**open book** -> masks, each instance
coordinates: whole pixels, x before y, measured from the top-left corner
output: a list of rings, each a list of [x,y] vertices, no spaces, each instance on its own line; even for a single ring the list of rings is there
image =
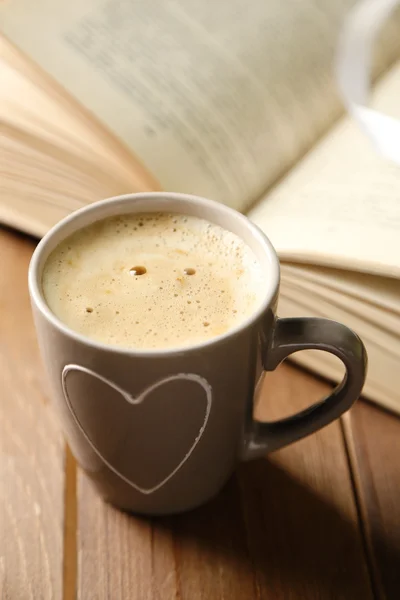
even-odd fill
[[[357,331],[365,342],[369,355],[369,371],[364,396],[400,413],[400,169],[379,156],[355,123],[344,114],[333,75],[333,61],[338,33],[355,0],[268,0],[220,0],[213,4],[196,0],[68,0],[10,0],[0,4],[1,42],[1,123],[3,128],[0,221],[39,237],[65,215],[89,202],[122,193],[159,189],[192,193],[221,201],[249,215],[271,238],[282,261],[280,316],[315,315],[339,319]],[[374,105],[393,116],[400,116],[400,11],[386,23],[374,48],[373,79],[377,82]],[[342,367],[326,353],[308,352],[295,355],[297,361],[335,381],[342,376]]]

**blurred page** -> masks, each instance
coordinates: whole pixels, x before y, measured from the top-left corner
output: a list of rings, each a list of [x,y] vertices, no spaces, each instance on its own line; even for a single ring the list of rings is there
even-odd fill
[[[245,0],[220,0],[214,4],[197,0],[136,0],[34,0],[10,0],[0,6],[0,16],[4,33],[60,83],[136,152],[165,189],[203,194],[243,210],[256,201],[271,183],[288,170],[327,128],[343,108],[336,93],[333,75],[333,60],[338,32],[346,15],[356,0],[329,1],[305,0],[260,0],[249,3]],[[395,19],[385,29],[375,64],[375,72],[381,71],[400,51]]]
[[[392,277],[400,277],[400,167],[382,157],[376,150],[371,141],[352,119],[346,118],[319,144],[309,154],[249,215],[268,234],[282,258],[291,261],[309,262],[375,273]],[[378,87],[373,107],[396,118],[400,118],[400,61],[384,79]]]
[[[400,286],[398,280],[394,278],[377,276],[372,276],[368,273],[364,273],[311,265],[292,264],[285,262],[281,267],[281,273],[283,278],[287,280],[295,279],[296,281],[300,281],[305,285],[307,281],[314,283],[321,289],[323,288],[327,293],[333,291],[349,298],[358,300],[374,305],[387,312],[392,312],[400,316]]]

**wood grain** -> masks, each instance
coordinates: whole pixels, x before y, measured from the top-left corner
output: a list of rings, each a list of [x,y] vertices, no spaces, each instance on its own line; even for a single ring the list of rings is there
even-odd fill
[[[58,599],[62,597],[63,513],[63,442],[53,412],[46,402],[44,377],[38,354],[31,315],[27,287],[27,268],[34,245],[31,240],[5,229],[0,229],[0,405],[1,409],[0,426],[0,597],[5,600],[35,600]]]
[[[387,600],[400,598],[400,418],[365,402],[359,402],[350,413],[343,418],[344,426],[363,525],[377,597]]]
[[[348,600],[372,598],[370,583],[358,522],[347,458],[340,425],[337,421],[317,434],[261,460],[241,465],[221,494],[208,504],[187,514],[169,518],[143,519],[124,514],[105,504],[96,494],[87,478],[80,471],[78,477],[78,599],[129,598],[133,600],[244,600],[339,599]],[[268,375],[262,400],[257,410],[261,417],[275,418],[281,414],[297,410],[323,394],[329,388],[312,377],[285,364],[275,374]]]
[[[77,531],[77,492],[76,488],[77,478],[77,467],[76,462],[68,446],[66,445],[65,459],[64,514],[63,549],[63,600],[75,600],[76,596],[77,576],[77,543],[76,539]]]

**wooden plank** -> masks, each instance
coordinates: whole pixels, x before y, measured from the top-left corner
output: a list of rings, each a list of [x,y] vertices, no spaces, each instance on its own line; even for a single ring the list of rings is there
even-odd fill
[[[352,412],[344,418],[344,426],[358,499],[360,512],[363,518],[366,543],[369,552],[376,593],[379,598],[389,600],[400,597],[400,418],[366,402],[359,402]]]
[[[90,597],[99,600],[111,597],[135,600],[219,600],[223,598],[242,600],[292,600],[373,598],[358,522],[347,458],[340,423],[336,422],[315,435],[264,459],[241,465],[221,494],[205,506],[186,514],[168,518],[144,519],[128,516],[107,505],[97,496],[86,476],[78,472],[78,598],[82,600]],[[295,411],[323,394],[329,388],[311,376],[284,364],[277,372],[268,376],[258,414],[264,418]]]
[[[58,599],[62,597],[63,509],[64,479],[63,474],[63,442],[52,410],[46,402],[44,376],[39,359],[30,308],[27,287],[27,268],[34,245],[30,239],[2,229],[0,233],[0,254],[1,258],[0,281],[0,489],[0,598],[10,600],[35,600]]]
[[[63,600],[76,600],[77,572],[77,543],[76,539],[77,531],[77,494],[76,485],[77,481],[76,466],[76,462],[68,446],[66,446],[65,465],[64,526],[64,549],[63,572]]]

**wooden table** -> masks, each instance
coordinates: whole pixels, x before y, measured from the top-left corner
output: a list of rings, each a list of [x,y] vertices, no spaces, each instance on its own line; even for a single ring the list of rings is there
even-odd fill
[[[0,425],[0,598],[10,600],[73,600],[223,600],[306,600],[400,598],[400,420],[362,400],[344,417],[314,435],[264,459],[241,465],[221,495],[207,505],[183,516],[150,520],[132,517],[111,508],[98,497],[85,475],[79,471],[65,443],[48,398],[32,323],[26,283],[28,263],[35,243],[30,239],[5,229],[0,231]],[[283,365],[267,379],[275,385],[265,393],[258,410],[260,417],[270,418],[296,411],[327,391],[329,385],[289,365]]]

